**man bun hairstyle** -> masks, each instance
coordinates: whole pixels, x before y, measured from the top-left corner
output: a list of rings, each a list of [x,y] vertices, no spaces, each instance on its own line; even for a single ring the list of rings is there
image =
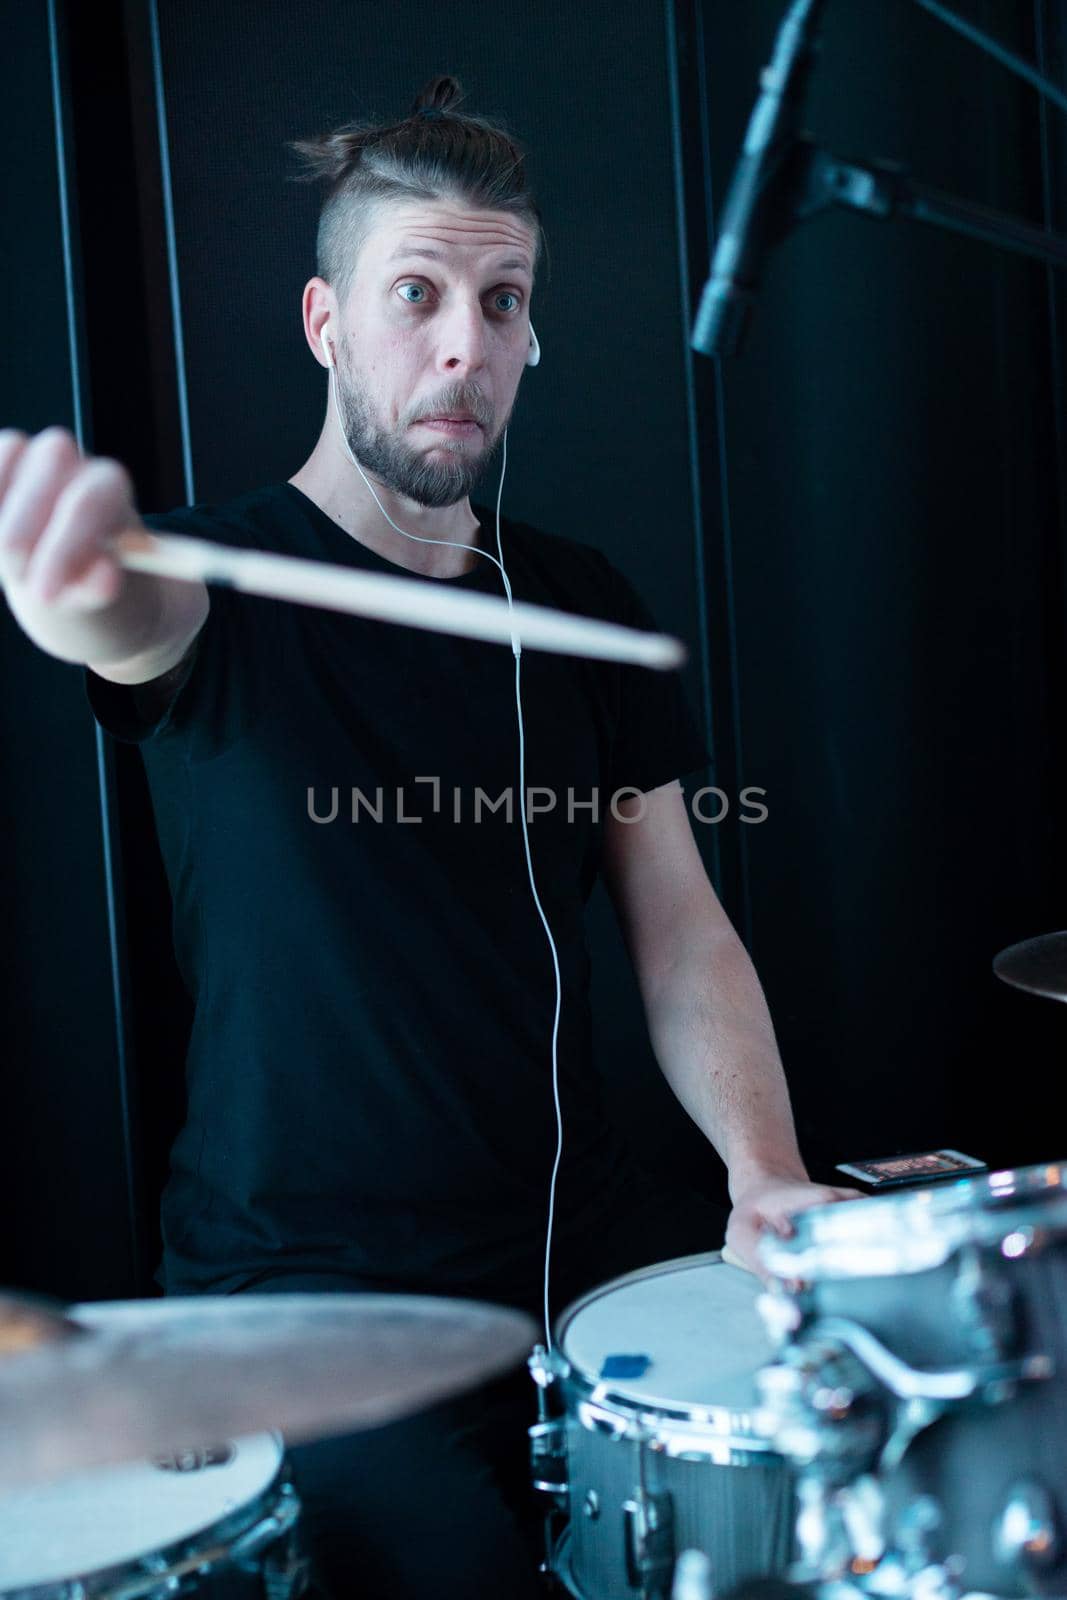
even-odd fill
[[[525,151],[500,124],[459,110],[465,94],[456,77],[438,74],[422,88],[406,118],[388,124],[352,121],[322,135],[287,142],[304,165],[293,181],[323,184],[325,191],[318,224],[316,247],[316,273],[332,286],[342,306],[347,298],[359,253],[379,202],[454,200],[483,209],[507,212],[526,223],[534,233],[534,266],[545,242],[540,213],[525,180]]]

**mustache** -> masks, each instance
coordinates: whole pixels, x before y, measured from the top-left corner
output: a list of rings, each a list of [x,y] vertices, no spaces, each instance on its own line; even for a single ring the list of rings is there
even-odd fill
[[[474,384],[456,383],[443,388],[431,401],[421,401],[408,419],[408,424],[455,412],[466,412],[487,431],[493,422],[493,408],[486,396]]]

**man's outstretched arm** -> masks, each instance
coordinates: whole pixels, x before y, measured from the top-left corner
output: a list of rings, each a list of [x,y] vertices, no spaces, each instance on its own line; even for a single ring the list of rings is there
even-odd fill
[[[753,964],[716,895],[700,859],[680,784],[676,780],[640,797],[618,802],[619,817],[609,814],[605,823],[604,875],[634,967],[657,1060],[677,1098],[722,1157],[728,1169],[731,1204],[726,1244],[746,1265],[757,1268],[756,1241],[765,1226],[788,1234],[788,1215],[810,1206],[853,1196],[856,1191],[811,1184],[799,1152],[783,1069],[767,1004]]]

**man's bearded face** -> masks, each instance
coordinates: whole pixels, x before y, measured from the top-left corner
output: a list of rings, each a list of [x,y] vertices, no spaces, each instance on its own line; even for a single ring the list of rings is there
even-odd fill
[[[459,381],[445,385],[428,401],[424,398],[392,428],[378,417],[371,388],[352,363],[349,337],[344,335],[336,367],[337,398],[342,427],[350,449],[365,471],[397,495],[424,506],[439,507],[451,505],[466,498],[494,455],[508,420],[507,416],[494,428],[493,408],[475,382]],[[421,419],[459,412],[468,414],[478,426],[475,434],[456,437],[443,434],[427,449],[423,429],[414,430]]]
[[[361,244],[346,305],[337,317],[336,392],[344,437],[363,468],[396,494],[424,506],[441,507],[462,501],[485,469],[510,417],[530,342],[529,315],[535,236],[526,222],[508,214],[474,208],[453,200],[381,203],[374,211],[373,224]]]

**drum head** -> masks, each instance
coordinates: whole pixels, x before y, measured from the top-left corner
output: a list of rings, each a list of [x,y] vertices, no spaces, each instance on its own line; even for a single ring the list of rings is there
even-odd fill
[[[742,1417],[760,1403],[754,1379],[757,1369],[774,1359],[775,1352],[755,1304],[763,1286],[753,1274],[722,1262],[718,1252],[666,1262],[617,1279],[580,1300],[561,1316],[557,1342],[570,1365],[591,1388],[599,1388],[636,1405],[671,1411],[719,1409]],[[647,1366],[638,1376],[611,1376],[610,1357],[647,1357]]]
[[[148,1556],[199,1543],[222,1520],[247,1504],[252,1515],[279,1474],[283,1452],[277,1436],[265,1433],[203,1452],[203,1464],[185,1464],[185,1470],[143,1462],[71,1476],[56,1483],[0,1494],[0,1594],[128,1568]]]

